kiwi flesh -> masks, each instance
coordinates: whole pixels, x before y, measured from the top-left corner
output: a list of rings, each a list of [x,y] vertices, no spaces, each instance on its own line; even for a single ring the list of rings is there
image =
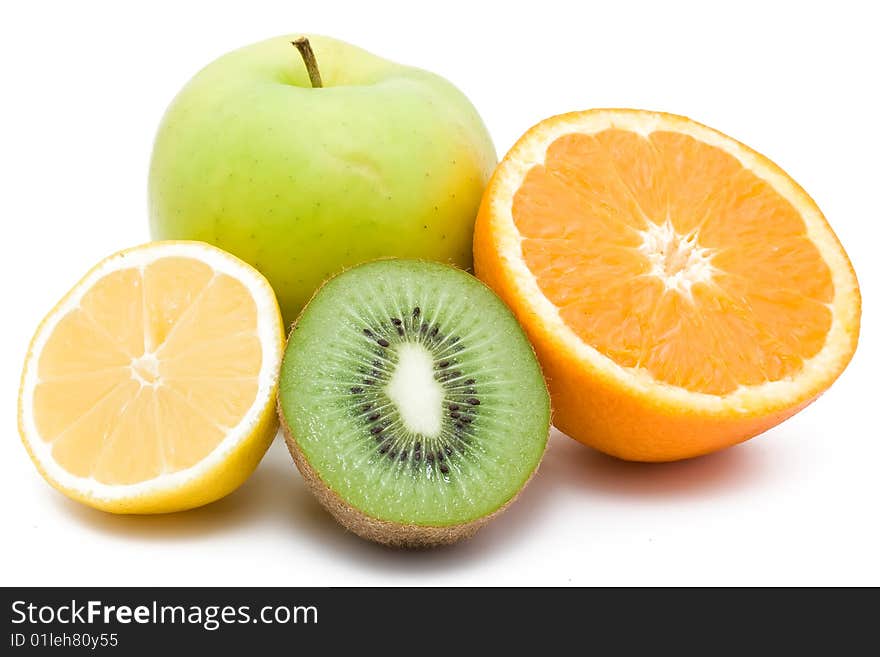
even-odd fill
[[[292,329],[281,368],[278,406],[285,438],[295,463],[317,498],[342,525],[363,538],[394,546],[419,547],[452,543],[473,534],[481,525],[507,507],[536,471],[546,446],[550,425],[550,398],[532,347],[511,312],[491,290],[471,275],[447,265],[415,260],[382,260],[354,267],[328,281],[306,306]]]

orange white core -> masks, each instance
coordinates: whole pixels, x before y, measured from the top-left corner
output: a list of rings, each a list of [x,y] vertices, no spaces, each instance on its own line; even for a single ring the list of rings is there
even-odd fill
[[[692,286],[696,283],[707,283],[711,281],[713,272],[711,261],[712,250],[699,246],[695,232],[686,235],[678,234],[671,221],[667,221],[660,224],[650,223],[646,229],[641,231],[642,243],[638,248],[645,256],[650,264],[650,274],[660,279],[667,290],[672,290],[690,298]]]

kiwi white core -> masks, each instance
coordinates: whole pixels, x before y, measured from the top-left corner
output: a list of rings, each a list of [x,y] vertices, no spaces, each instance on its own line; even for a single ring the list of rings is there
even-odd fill
[[[384,390],[396,407],[403,423],[409,431],[431,438],[439,436],[441,432],[444,394],[442,386],[435,380],[432,354],[423,345],[413,342],[403,342],[397,348],[398,361],[394,372]]]

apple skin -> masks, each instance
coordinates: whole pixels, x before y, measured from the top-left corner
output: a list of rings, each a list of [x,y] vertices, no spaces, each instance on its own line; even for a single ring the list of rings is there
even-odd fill
[[[179,92],[162,119],[154,145],[149,178],[149,213],[152,238],[200,240],[219,246],[257,267],[274,286],[286,323],[290,323],[324,280],[346,267],[380,257],[413,257],[440,261],[471,269],[473,225],[484,189],[498,159],[485,125],[467,98],[448,81],[430,72],[393,63],[346,43],[308,34],[325,86],[313,90],[303,60],[291,41],[301,35],[276,37],[232,52],[205,67]]]

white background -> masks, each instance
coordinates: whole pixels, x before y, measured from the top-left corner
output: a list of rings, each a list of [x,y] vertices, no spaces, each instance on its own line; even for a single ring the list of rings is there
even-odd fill
[[[878,429],[880,173],[878,78],[880,47],[870,3],[734,2],[723,8],[700,2],[436,2],[258,2],[6,3],[0,21],[0,171],[3,232],[0,406],[0,498],[2,505],[0,584],[238,585],[531,584],[880,584],[880,433]],[[179,88],[202,66],[230,49],[280,33],[317,31],[347,40],[392,59],[433,70],[458,84],[480,111],[502,156],[520,134],[541,118],[561,112],[603,106],[641,107],[686,114],[752,145],[786,169],[817,200],[854,261],[863,290],[862,344],[848,370],[825,396],[798,416],[745,445],[690,462],[644,466],[612,460],[556,434],[538,476],[514,506],[467,544],[419,554],[390,551],[344,533],[308,495],[280,440],[240,491],[203,509],[162,517],[113,517],[69,501],[42,482],[15,432],[18,377],[28,341],[39,320],[94,262],[120,248],[147,241],[146,182],[151,143],[163,110]]]

